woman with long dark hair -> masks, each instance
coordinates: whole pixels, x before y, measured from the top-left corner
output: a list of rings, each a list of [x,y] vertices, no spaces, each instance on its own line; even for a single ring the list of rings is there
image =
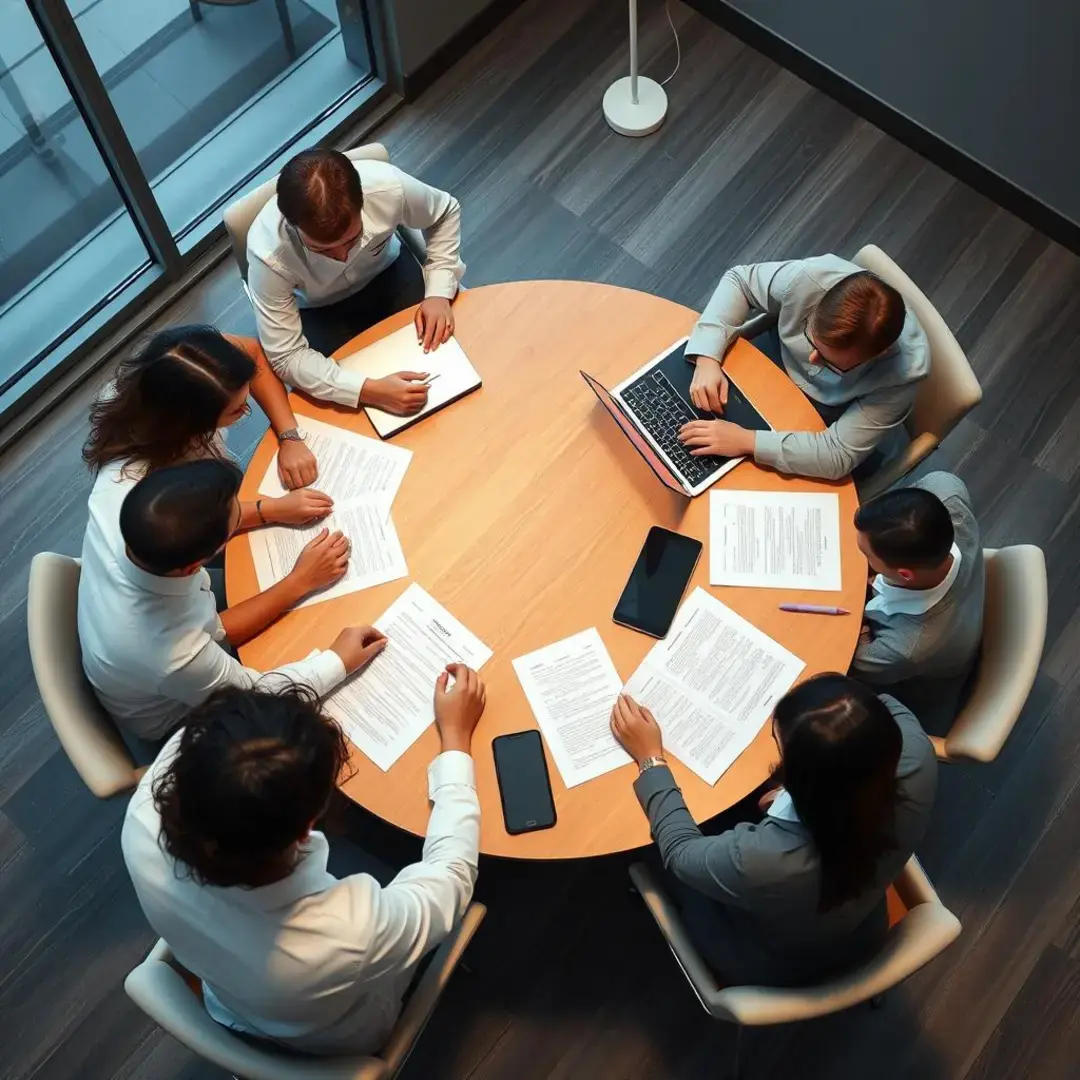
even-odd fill
[[[893,697],[880,696],[847,675],[824,674],[800,684],[776,703],[772,728],[781,758],[776,777],[782,784],[761,800],[766,816],[753,823],[743,822],[717,836],[704,836],[692,818],[664,760],[660,730],[650,712],[624,696],[617,703],[612,722],[613,732],[642,768],[635,787],[675,890],[689,934],[719,977],[744,984],[791,985],[814,981],[858,964],[880,946],[888,929],[885,893],[919,843],[927,827],[936,789],[936,760],[933,748],[914,716]]]

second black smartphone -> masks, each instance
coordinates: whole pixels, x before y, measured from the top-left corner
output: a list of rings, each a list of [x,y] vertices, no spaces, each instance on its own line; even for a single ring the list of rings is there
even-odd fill
[[[703,547],[701,541],[654,525],[649,533],[613,614],[615,622],[660,639],[667,633],[688,583],[692,576]]]
[[[553,827],[556,823],[556,812],[540,733],[536,728],[525,731],[498,736],[492,742],[494,761],[501,799],[506,830],[511,835]]]

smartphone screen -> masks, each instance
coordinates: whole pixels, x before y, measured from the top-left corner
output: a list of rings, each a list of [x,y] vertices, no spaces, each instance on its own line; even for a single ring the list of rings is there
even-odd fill
[[[614,621],[660,639],[668,632],[686,587],[693,573],[703,546],[701,541],[655,526],[649,533],[613,614]]]
[[[496,773],[499,785],[506,831],[512,835],[553,827],[557,820],[540,732],[533,729],[496,737],[492,743]]]

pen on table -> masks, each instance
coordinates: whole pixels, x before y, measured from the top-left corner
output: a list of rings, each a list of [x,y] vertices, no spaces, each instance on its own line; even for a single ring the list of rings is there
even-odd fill
[[[788,612],[839,616],[837,615],[850,615],[850,610],[839,607],[805,604],[786,603],[779,605],[779,609]]]
[[[422,381],[424,386],[429,386],[439,377],[441,373],[436,373],[429,376]]]

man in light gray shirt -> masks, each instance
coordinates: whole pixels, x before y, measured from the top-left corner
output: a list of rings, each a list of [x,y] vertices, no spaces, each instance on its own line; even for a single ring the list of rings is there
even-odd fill
[[[426,402],[425,372],[402,371],[376,380],[342,369],[327,356],[362,330],[392,313],[419,302],[414,326],[426,352],[438,348],[454,331],[452,304],[465,268],[460,258],[460,206],[455,198],[377,160],[352,161],[339,151],[319,149],[302,152],[285,164],[278,180],[277,193],[258,215],[248,234],[249,284],[260,340],[271,365],[283,380],[315,397],[351,407],[368,404],[399,415],[418,411]],[[399,225],[424,230],[428,257],[422,271],[409,251],[404,251],[396,231]]]
[[[985,573],[980,531],[967,489],[960,479],[946,472],[935,472],[905,487],[893,489],[861,506],[855,517],[859,545],[876,575],[869,586],[873,595],[866,604],[864,630],[852,664],[851,673],[866,682],[886,689],[910,707],[927,729],[939,735],[951,726],[963,687],[975,661],[981,641],[984,607]]]
[[[918,382],[928,375],[930,358],[926,334],[895,289],[874,275],[833,254],[806,259],[738,266],[726,271],[687,344],[686,355],[696,366],[690,397],[699,409],[720,414],[727,399],[727,380],[722,368],[725,351],[756,314],[775,316],[778,354],[772,357],[807,396],[828,426],[824,432],[750,431],[726,420],[694,421],[684,426],[681,440],[696,455],[746,456],[782,472],[831,479],[846,477],[862,465],[867,474],[894,454],[903,440],[902,424],[912,408]]]

